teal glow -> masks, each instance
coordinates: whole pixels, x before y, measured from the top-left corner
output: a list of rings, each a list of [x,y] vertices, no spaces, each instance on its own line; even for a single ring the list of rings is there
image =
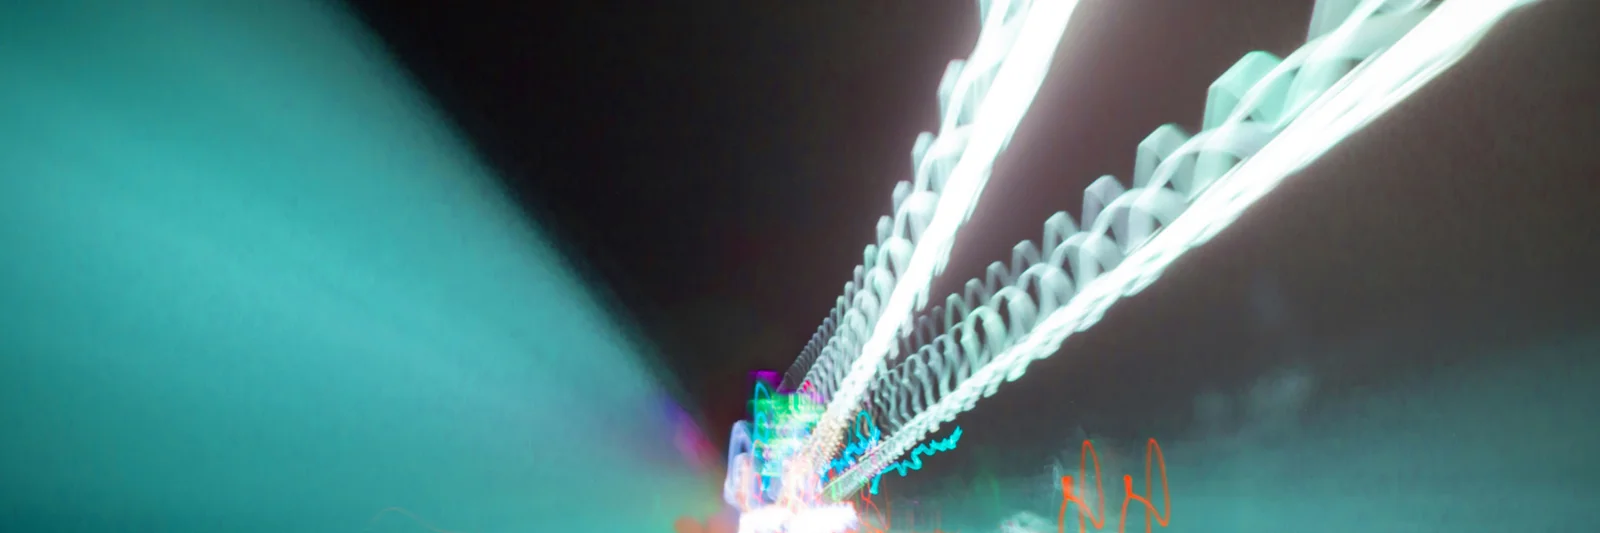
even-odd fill
[[[679,514],[707,515],[717,509],[716,481],[670,444],[674,430],[665,388],[651,374],[629,329],[615,322],[536,228],[504,197],[489,172],[370,37],[346,14],[312,1],[26,2],[0,8],[0,250],[1,331],[0,443],[0,531],[424,532],[399,513],[368,522],[385,507],[400,506],[443,530],[481,532],[665,531]]]

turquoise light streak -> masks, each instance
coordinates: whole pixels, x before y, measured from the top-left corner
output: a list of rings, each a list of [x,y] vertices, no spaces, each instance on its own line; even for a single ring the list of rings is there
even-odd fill
[[[674,430],[664,388],[653,379],[628,328],[616,323],[547,241],[502,194],[489,172],[354,19],[315,1],[28,2],[0,6],[0,171],[0,301],[0,376],[0,502],[0,529],[13,531],[133,530],[263,532],[359,532],[380,509],[399,505],[443,529],[477,532],[665,531],[677,516],[716,510],[715,482],[669,444]],[[424,531],[399,515],[386,515],[368,531]]]
[[[883,475],[893,470],[902,477],[906,476],[908,471],[922,469],[921,455],[932,456],[938,453],[955,449],[962,434],[962,429],[958,426],[953,430],[951,435],[943,439],[922,444],[916,447],[905,459],[892,463],[872,478],[869,491],[874,495],[878,494],[878,484]]]

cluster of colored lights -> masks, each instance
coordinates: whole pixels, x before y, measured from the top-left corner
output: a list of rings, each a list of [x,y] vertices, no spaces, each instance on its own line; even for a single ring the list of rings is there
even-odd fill
[[[772,391],[764,384],[758,384],[750,406],[753,418],[752,452],[756,462],[756,469],[762,480],[763,492],[769,491],[775,478],[782,476],[784,462],[801,449],[811,429],[822,415],[823,407],[809,396],[800,394],[782,394]]]
[[[803,447],[805,438],[821,416],[822,408],[811,395],[802,392],[780,393],[759,382],[750,403],[752,421],[735,424],[730,447],[730,459],[724,499],[741,510],[741,531],[788,531],[811,530],[833,532],[846,529],[829,529],[855,523],[853,511],[847,513],[848,506],[827,503],[817,497],[830,476],[853,469],[862,455],[875,448],[883,435],[867,412],[860,412],[843,452],[822,471],[811,476],[782,478],[792,457]],[[920,446],[906,460],[891,463],[873,478],[871,492],[876,495],[878,482],[882,475],[892,471],[902,476],[922,468],[922,457],[954,449],[963,433],[958,426],[949,437]],[[806,485],[795,491],[799,498],[784,498],[777,492],[787,483],[798,483]]]
[[[848,505],[828,505],[814,497],[822,488],[817,478],[784,478],[785,466],[804,445],[805,439],[821,416],[823,408],[814,395],[802,392],[782,393],[773,390],[768,384],[758,382],[750,405],[751,420],[735,424],[730,443],[729,468],[724,487],[724,499],[741,510],[739,526],[742,533],[767,533],[805,531],[832,533],[853,529],[856,522],[854,510]],[[805,485],[799,492],[800,498],[784,497],[779,493],[784,486]]]

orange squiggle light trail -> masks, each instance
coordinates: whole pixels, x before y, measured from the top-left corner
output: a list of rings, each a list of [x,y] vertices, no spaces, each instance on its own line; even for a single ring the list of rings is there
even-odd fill
[[[889,507],[887,512],[879,509],[872,499],[871,495],[864,491],[860,495],[862,505],[856,510],[860,521],[861,529],[858,533],[888,533],[892,528],[892,503],[885,502]],[[873,515],[877,517],[882,525],[882,529],[873,528],[868,521],[869,516],[866,511],[869,506],[873,511]]]
[[[1127,513],[1129,504],[1136,501],[1145,506],[1146,533],[1152,532],[1152,518],[1163,527],[1167,527],[1170,520],[1170,499],[1164,457],[1157,441],[1153,438],[1148,440],[1146,448],[1146,474],[1145,495],[1141,496],[1134,491],[1132,476],[1123,475],[1124,496],[1118,528],[1119,533],[1125,531]],[[1099,512],[1097,516],[1075,492],[1072,476],[1062,476],[1061,483],[1063,494],[1062,504],[1058,519],[1058,533],[1065,533],[1065,522],[1068,505],[1075,502],[1079,508],[1078,519],[1080,533],[1087,532],[1089,523],[1093,523],[1095,529],[1104,528],[1104,497],[1097,497]],[[1084,440],[1078,475],[1084,476],[1092,457],[1095,489],[1096,496],[1103,496],[1098,457],[1090,441]],[[1151,501],[1153,487],[1152,478],[1152,462],[1159,467],[1163,502],[1163,510],[1158,512]]]
[[[1171,517],[1169,488],[1163,452],[1154,438],[1147,440],[1145,470],[1146,477],[1145,492],[1142,496],[1134,490],[1132,475],[1123,475],[1124,499],[1121,509],[1118,532],[1126,532],[1128,508],[1131,503],[1137,502],[1145,507],[1145,532],[1153,532],[1153,522],[1167,528]],[[1082,445],[1078,478],[1086,479],[1090,466],[1093,466],[1094,494],[1098,503],[1098,511],[1090,508],[1083,498],[1090,495],[1079,495],[1075,489],[1074,476],[1062,476],[1060,480],[1063,494],[1058,520],[1058,533],[1065,533],[1066,516],[1069,505],[1077,503],[1079,533],[1086,533],[1091,523],[1097,531],[1105,526],[1104,494],[1098,455],[1091,441],[1085,440]],[[886,508],[880,509],[867,492],[862,490],[856,513],[861,517],[860,529],[851,533],[889,533],[893,531],[891,502],[885,502]],[[1162,508],[1158,512],[1152,501],[1156,471],[1160,473]],[[882,528],[869,525],[868,516],[877,517]],[[933,533],[956,533],[939,529],[937,521]]]

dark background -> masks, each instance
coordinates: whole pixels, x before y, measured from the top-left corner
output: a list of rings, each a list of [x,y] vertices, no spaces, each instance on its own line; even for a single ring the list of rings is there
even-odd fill
[[[968,54],[977,34],[976,2],[755,2],[728,0],[701,2],[417,2],[355,2],[367,19],[504,177],[511,193],[564,241],[580,269],[616,294],[620,309],[641,325],[704,414],[715,442],[743,412],[752,369],[785,370],[826,315],[871,238],[876,218],[887,213],[893,183],[909,177],[910,148],[917,133],[937,126],[936,85],[948,61]]]
[[[502,175],[511,194],[558,235],[582,270],[613,291],[620,311],[638,322],[697,405],[715,442],[743,412],[751,369],[785,370],[829,311],[889,203],[893,183],[910,177],[909,152],[916,134],[936,127],[936,87],[947,61],[968,56],[978,29],[976,2],[911,0],[624,2],[360,2],[357,8]],[[965,416],[964,448],[1019,442],[1059,443],[1073,424],[1130,436],[1184,411],[1199,389],[1234,389],[1284,364],[1310,365],[1335,396],[1446,365],[1481,352],[1596,325],[1595,196],[1599,43],[1592,30],[1597,3],[1552,0],[1512,19],[1461,67],[1282,187],[1214,243],[1186,257],[1160,284],[1113,309],[1103,324],[1030,372],[982,408],[986,416]],[[1006,153],[933,294],[941,298],[1024,239],[1038,238],[1040,223],[1057,210],[1078,214],[1083,186],[1102,174],[1129,176],[1136,143],[1163,122],[1198,127],[1208,84],[1247,51],[1287,54],[1303,42],[1312,0],[1086,0],[1077,13],[1039,96]],[[1069,422],[1041,431],[1041,415]]]

